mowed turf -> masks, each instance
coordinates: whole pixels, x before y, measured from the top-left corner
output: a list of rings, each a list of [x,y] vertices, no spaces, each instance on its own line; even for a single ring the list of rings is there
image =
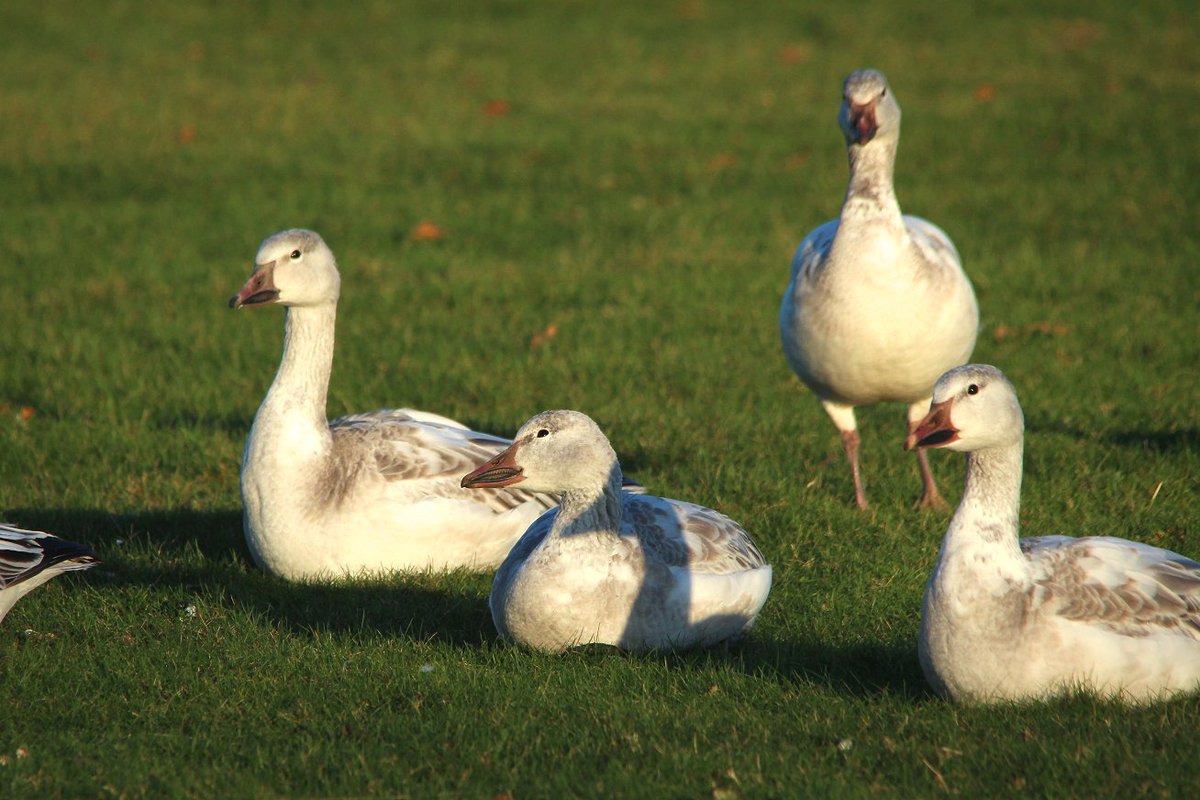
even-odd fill
[[[903,408],[878,407],[860,413],[869,513],[858,513],[834,428],[783,362],[775,320],[795,244],[839,209],[847,170],[836,119],[843,75],[866,65],[885,71],[905,113],[896,178],[901,207],[939,223],[956,242],[981,304],[976,360],[998,364],[1016,384],[1027,416],[1023,532],[1117,535],[1200,556],[1200,294],[1197,290],[1200,56],[1194,7],[1182,2],[924,4],[906,0],[872,6],[689,1],[304,4],[9,3],[0,8],[0,321],[0,515],[96,546],[104,565],[54,581],[21,602],[0,627],[0,796],[738,797],[799,796],[1192,796],[1196,785],[1197,697],[1132,710],[1087,696],[989,708],[956,707],[929,694],[915,657],[921,594],[949,516],[911,510],[920,486],[914,459],[902,451]],[[300,225],[321,231],[341,261],[343,292],[329,414],[412,405],[506,435],[542,408],[575,407],[600,421],[630,472],[654,492],[711,505],[745,524],[775,567],[774,591],[749,639],[728,649],[673,656],[624,655],[599,648],[548,658],[498,641],[485,605],[491,576],[452,572],[323,586],[290,586],[255,569],[242,542],[238,471],[242,443],[281,354],[281,310],[228,311],[266,234]],[[962,456],[934,452],[934,470],[951,501],[960,495]]]

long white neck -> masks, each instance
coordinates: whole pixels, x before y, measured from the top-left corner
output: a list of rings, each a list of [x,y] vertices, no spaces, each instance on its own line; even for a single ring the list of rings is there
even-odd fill
[[[1015,562],[1020,562],[1019,531],[1020,491],[1022,476],[1022,440],[1012,444],[968,453],[964,494],[947,532],[943,545],[943,553],[964,549],[976,551],[983,549],[996,553]]]
[[[891,219],[898,225],[900,224],[900,209],[894,190],[893,176],[898,140],[876,141],[860,146],[852,146],[848,149],[850,173],[849,181],[841,218],[842,224],[868,220]]]
[[[256,416],[250,440],[283,457],[310,458],[321,454],[329,448],[331,439],[326,416],[326,404],[334,350],[336,304],[289,308],[286,313],[283,356],[276,376]]]

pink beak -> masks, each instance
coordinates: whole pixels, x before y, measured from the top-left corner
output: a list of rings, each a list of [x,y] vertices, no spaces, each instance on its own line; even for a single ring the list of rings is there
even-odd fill
[[[952,424],[950,414],[953,399],[949,399],[939,403],[933,404],[929,412],[917,425],[907,437],[905,441],[905,449],[910,450],[918,447],[922,448],[943,446],[957,440],[959,431]]]
[[[515,451],[519,445],[515,443],[462,478],[460,485],[464,488],[497,488],[509,486],[525,479],[522,470],[515,462]]]
[[[273,275],[276,262],[265,264],[258,264],[245,284],[239,292],[229,300],[229,308],[238,309],[247,306],[261,305],[275,302],[278,298],[279,292],[274,284]]]

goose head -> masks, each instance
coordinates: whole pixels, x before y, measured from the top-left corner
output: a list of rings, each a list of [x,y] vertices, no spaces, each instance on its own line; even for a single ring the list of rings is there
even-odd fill
[[[531,418],[518,431],[511,446],[464,477],[460,484],[465,488],[496,488],[521,483],[521,488],[559,495],[574,491],[597,491],[609,483],[617,463],[617,457],[605,435],[591,418],[579,412],[567,410],[544,411]]]
[[[901,110],[891,91],[883,74],[874,70],[860,70],[852,73],[844,80],[843,101],[839,116],[839,124],[846,140],[847,146],[865,145],[877,138],[893,140],[898,139],[901,115]]]
[[[340,293],[340,278],[332,252],[320,236],[315,232],[299,229],[292,229],[276,233],[266,238],[259,247],[255,260],[255,267],[249,279],[239,292],[228,301],[230,308],[276,304],[287,306],[313,306],[336,303]]]
[[[952,369],[941,376],[934,387],[930,411],[911,432],[905,442],[906,448],[945,447],[952,450],[967,452],[1011,445],[1020,441],[1023,435],[1023,416],[1014,387],[999,369],[988,365],[969,364]]]

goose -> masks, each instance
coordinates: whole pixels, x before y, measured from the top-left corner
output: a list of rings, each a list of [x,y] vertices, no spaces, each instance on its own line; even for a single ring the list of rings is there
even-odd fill
[[[1200,686],[1200,563],[1168,550],[1120,538],[1052,536],[1018,539],[1018,525],[1022,474],[1023,416],[1014,387],[996,367],[972,364],[948,371],[935,385],[931,408],[905,441],[908,448],[942,447],[968,453],[964,495],[951,521],[925,592],[918,651],[925,676],[936,691],[956,701],[986,701],[1038,698],[1077,688],[1132,702],[1147,701]]]
[[[24,529],[0,522],[0,622],[19,600],[36,588],[64,572],[87,569],[99,563],[97,556],[90,548],[45,532]]]
[[[285,306],[284,349],[279,369],[255,417],[243,451],[240,480],[246,541],[255,562],[268,572],[296,581],[339,578],[403,570],[496,567],[530,524],[554,502],[549,495],[514,488],[471,492],[458,485],[461,474],[487,461],[510,444],[510,440],[472,430],[452,419],[412,409],[387,409],[326,420],[326,402],[333,357],[336,309],[340,291],[340,277],[332,251],[314,231],[294,229],[274,233],[261,243],[250,278],[228,304],[234,309],[272,305]]]
[[[859,468],[859,437],[854,408],[888,401],[907,403],[909,430],[925,414],[934,382],[945,370],[966,362],[974,349],[978,326],[978,306],[954,244],[940,228],[921,218],[902,214],[893,188],[893,171],[900,130],[901,110],[882,73],[862,69],[846,77],[839,121],[848,148],[850,177],[840,216],[816,228],[802,240],[792,261],[790,281],[780,307],[780,328],[783,351],[792,371],[814,392],[839,432],[852,476],[857,507],[869,506]],[[919,507],[945,507],[922,449],[917,455],[923,486]]]
[[[741,636],[751,626],[768,595],[773,571],[744,529],[717,511],[678,500],[620,492],[623,474],[611,444],[594,421],[578,411],[560,410],[538,413],[521,427],[509,448],[462,478],[462,486],[477,489],[518,485],[555,495],[560,503],[530,526],[497,571],[488,603],[499,634],[531,649],[556,652],[581,644],[600,643],[626,650],[671,650],[711,645]]]

